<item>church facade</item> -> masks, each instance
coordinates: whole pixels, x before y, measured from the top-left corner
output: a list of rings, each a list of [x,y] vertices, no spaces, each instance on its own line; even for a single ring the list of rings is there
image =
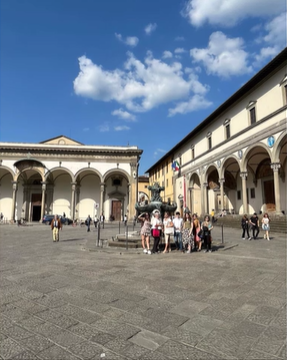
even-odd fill
[[[122,220],[125,214],[132,220],[135,212],[134,207],[138,197],[138,166],[142,151],[135,146],[107,146],[85,145],[63,135],[38,143],[12,143],[0,142],[0,210],[7,220],[41,221],[45,214],[65,214],[67,218],[82,220],[86,219],[89,214],[92,218],[103,213],[107,221],[112,215],[115,220]]]

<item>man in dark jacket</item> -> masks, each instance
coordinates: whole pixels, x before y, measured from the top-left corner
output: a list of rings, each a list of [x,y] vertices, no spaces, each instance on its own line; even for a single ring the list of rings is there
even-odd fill
[[[92,220],[90,216],[89,214],[85,222],[85,223],[87,227],[87,232],[90,232],[90,225]]]
[[[252,226],[253,238],[253,239],[257,239],[259,232],[259,219],[257,215],[257,213],[254,213],[252,217],[250,218],[250,222]]]
[[[62,225],[60,220],[58,216],[59,215],[55,215],[51,223],[51,227],[53,234],[52,232],[53,238],[53,242],[59,242],[59,232],[60,228],[62,231]]]

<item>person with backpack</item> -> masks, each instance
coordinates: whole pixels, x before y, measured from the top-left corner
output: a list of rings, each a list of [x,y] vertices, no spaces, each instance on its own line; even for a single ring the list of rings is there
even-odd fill
[[[252,217],[250,218],[250,222],[252,226],[253,240],[254,238],[254,240],[258,238],[259,230],[260,232],[259,223],[259,219],[257,215],[257,213],[254,213]],[[251,238],[250,239],[251,241]]]

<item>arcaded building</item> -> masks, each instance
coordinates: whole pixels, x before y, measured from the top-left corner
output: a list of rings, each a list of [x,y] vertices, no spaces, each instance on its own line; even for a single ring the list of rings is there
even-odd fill
[[[107,220],[112,214],[115,220],[122,220],[126,213],[131,220],[135,213],[134,206],[138,197],[137,179],[139,162],[142,151],[135,146],[108,146],[86,145],[62,135],[39,143],[10,143],[0,142],[0,210],[7,220],[15,220],[24,219],[28,221],[41,221],[45,214],[65,214],[68,218],[83,220],[89,215],[93,217],[102,213]]]
[[[204,120],[183,139],[147,170],[151,183],[155,180],[168,187],[172,184],[173,198],[177,203],[180,211],[187,207],[193,212],[200,214],[209,214],[213,208],[217,213],[224,209],[233,214],[238,214],[258,212],[267,212],[279,214],[286,213],[286,180],[287,166],[286,162],[287,148],[286,120],[287,102],[287,47]],[[171,172],[171,162],[178,162],[179,170]]]

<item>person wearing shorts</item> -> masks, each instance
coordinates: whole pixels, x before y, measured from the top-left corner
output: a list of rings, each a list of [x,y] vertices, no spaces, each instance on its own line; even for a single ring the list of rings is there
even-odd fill
[[[143,253],[151,255],[150,246],[150,242],[151,228],[151,224],[150,217],[148,213],[144,213],[146,214],[143,216],[141,215],[137,218],[142,222],[141,233],[141,242],[142,240]]]
[[[173,233],[174,235],[174,227],[173,222],[168,212],[165,212],[164,217],[163,225],[164,225],[165,244],[165,248],[163,252],[164,253],[168,253],[170,248],[170,238]]]

